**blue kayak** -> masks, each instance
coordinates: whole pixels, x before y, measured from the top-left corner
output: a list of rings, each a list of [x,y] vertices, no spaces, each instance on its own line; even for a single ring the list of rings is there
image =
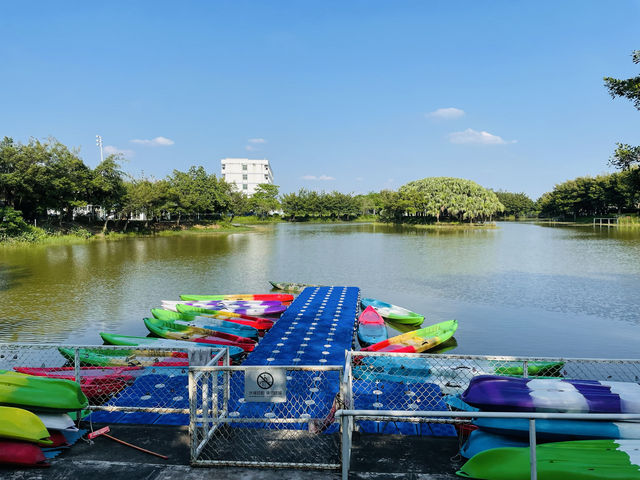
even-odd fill
[[[362,346],[367,346],[375,344],[385,340],[388,338],[388,333],[382,316],[371,306],[367,306],[358,319],[358,325],[357,336]]]
[[[602,439],[606,438],[619,439],[640,439],[640,423],[632,422],[591,421],[581,420],[539,419],[535,421],[537,438],[552,441],[560,441],[584,439]],[[527,439],[529,434],[529,419],[486,418],[475,419],[474,424],[484,431],[502,435],[507,435]]]

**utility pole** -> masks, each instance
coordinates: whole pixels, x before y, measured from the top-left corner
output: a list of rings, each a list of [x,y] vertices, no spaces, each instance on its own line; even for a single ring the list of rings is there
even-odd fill
[[[101,163],[103,162],[103,143],[102,138],[100,135],[96,135],[96,144],[99,148],[100,149],[100,153]]]

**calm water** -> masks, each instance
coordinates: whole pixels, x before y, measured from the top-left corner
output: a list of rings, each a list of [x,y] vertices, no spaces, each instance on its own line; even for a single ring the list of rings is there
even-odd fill
[[[141,319],[163,299],[177,299],[179,293],[252,293],[269,291],[267,280],[360,286],[363,295],[390,301],[426,315],[428,324],[452,318],[458,319],[457,348],[450,353],[640,358],[640,232],[619,232],[615,230],[504,223],[494,230],[439,232],[358,224],[340,225],[301,225],[279,224],[248,233],[129,239],[115,242],[99,242],[83,245],[0,249],[0,341],[102,343],[98,332],[107,331],[133,335],[148,334]]]

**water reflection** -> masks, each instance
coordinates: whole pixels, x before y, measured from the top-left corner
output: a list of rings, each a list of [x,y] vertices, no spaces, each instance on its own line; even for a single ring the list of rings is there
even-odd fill
[[[363,296],[379,298],[424,314],[428,325],[456,317],[460,323],[456,353],[471,353],[630,357],[640,357],[636,347],[640,334],[640,296],[636,294],[640,276],[640,232],[588,227],[554,227],[529,224],[502,223],[496,230],[434,230],[366,224],[276,224],[247,233],[144,238],[77,245],[0,249],[1,341],[36,341],[84,343],[101,343],[96,332],[103,331],[134,335],[147,335],[142,318],[163,299],[176,299],[179,293],[243,293],[269,291],[268,280],[361,286]]]

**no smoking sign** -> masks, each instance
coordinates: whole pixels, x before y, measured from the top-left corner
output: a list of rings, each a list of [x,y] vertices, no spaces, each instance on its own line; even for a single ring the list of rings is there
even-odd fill
[[[245,388],[244,397],[246,402],[266,402],[279,403],[286,402],[286,370],[275,368],[263,368],[261,369],[253,369],[245,371]]]

